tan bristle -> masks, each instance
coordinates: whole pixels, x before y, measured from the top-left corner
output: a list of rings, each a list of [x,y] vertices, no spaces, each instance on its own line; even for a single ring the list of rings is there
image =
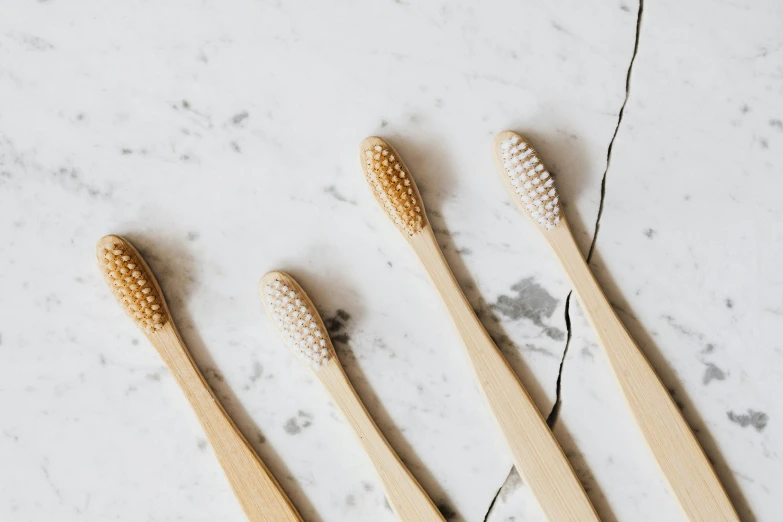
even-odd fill
[[[168,317],[165,305],[152,275],[134,248],[125,240],[117,236],[110,235],[102,238],[96,246],[97,261],[106,282],[117,301],[129,317],[133,319],[142,330],[148,333],[153,333],[161,328],[167,323]]]
[[[503,170],[505,181],[519,204],[533,221],[548,230],[552,229],[559,225],[562,220],[562,209],[553,178],[541,161],[537,153],[522,136],[509,131],[500,134],[495,141],[497,165]]]
[[[276,271],[267,273],[261,280],[261,292],[266,311],[275,324],[284,341],[299,358],[315,370],[325,365],[334,354],[334,350],[323,322],[308,296],[290,275]]]
[[[364,140],[360,149],[362,167],[368,182],[376,199],[389,217],[399,229],[411,237],[421,231],[426,224],[426,217],[419,193],[411,176],[398,154],[390,145],[380,138],[372,137]]]

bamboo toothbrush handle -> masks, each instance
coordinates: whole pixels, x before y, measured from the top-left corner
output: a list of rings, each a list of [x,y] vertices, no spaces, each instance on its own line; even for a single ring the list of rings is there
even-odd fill
[[[458,285],[445,260],[430,227],[425,227],[422,231],[411,238],[411,243],[440,294],[465,345],[480,385],[511,450],[516,467],[533,492],[548,520],[552,522],[578,522],[599,521],[595,511],[563,452],[536,406],[476,316]]]
[[[189,354],[172,321],[168,321],[161,330],[148,336],[158,351],[187,398],[196,414],[207,436],[237,498],[250,522],[302,522],[292,504],[219,403]]]
[[[606,299],[584,259],[565,222],[545,234],[572,281],[581,304],[604,347],[611,365],[638,424],[670,486],[689,520],[715,522],[740,520],[702,449],[677,407],[653,369],[633,340]]]
[[[402,462],[381,433],[361,402],[338,361],[333,357],[325,366],[318,370],[317,375],[331,395],[334,402],[343,413],[373,464],[380,478],[388,500],[398,518],[404,522],[445,522],[439,511],[419,484]]]

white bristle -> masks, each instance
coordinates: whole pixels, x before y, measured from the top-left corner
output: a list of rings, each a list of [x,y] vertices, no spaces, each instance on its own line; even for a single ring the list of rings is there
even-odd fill
[[[499,154],[505,171],[514,190],[531,218],[548,230],[555,228],[560,222],[560,206],[553,178],[539,158],[535,150],[517,136],[513,136],[501,142]]]
[[[286,293],[282,299],[270,300],[273,295],[268,296],[267,310],[273,320],[278,327],[282,337],[296,355],[312,368],[317,369],[327,364],[329,357],[329,351],[321,323],[315,319],[317,313],[311,309],[295,283],[284,283],[278,279],[263,288],[266,293],[279,289],[276,293]]]

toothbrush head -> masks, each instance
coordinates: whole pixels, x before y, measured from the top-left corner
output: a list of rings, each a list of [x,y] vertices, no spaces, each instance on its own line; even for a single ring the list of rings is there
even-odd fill
[[[410,173],[397,152],[384,140],[378,137],[368,137],[360,144],[360,159],[363,171],[374,195],[380,205],[397,227],[408,237],[416,235],[427,225],[427,220],[420,194]]]
[[[336,358],[333,347],[321,318],[308,296],[296,281],[289,275],[280,271],[271,271],[262,277],[260,285],[261,294],[266,310],[284,341],[299,358],[315,371],[327,364],[331,358]]]
[[[139,253],[127,240],[115,235],[107,235],[99,240],[96,246],[97,263],[103,274],[106,282],[118,303],[129,317],[147,334],[152,334],[163,328],[169,319],[167,308],[161,291],[151,271]]]
[[[545,229],[550,230],[558,226],[563,220],[562,208],[553,178],[544,165],[535,151],[525,138],[512,131],[504,131],[496,136],[493,146],[493,154],[497,166],[505,185],[520,208],[535,222]]]

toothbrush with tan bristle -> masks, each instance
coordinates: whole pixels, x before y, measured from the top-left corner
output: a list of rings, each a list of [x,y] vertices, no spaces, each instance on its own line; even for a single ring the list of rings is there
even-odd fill
[[[249,521],[254,522],[302,522],[290,501],[216,399],[189,353],[176,328],[156,279],[139,252],[126,240],[118,236],[109,235],[102,238],[96,246],[97,261],[106,282],[120,306],[142,331],[156,349],[178,383],[199,419],[232,488]]]
[[[496,137],[493,147],[493,155],[504,184],[521,210],[532,219],[557,256],[572,282],[583,308],[603,345],[616,377],[641,430],[672,490],[689,520],[715,522],[740,520],[701,447],[675,404],[658,377],[617,316],[600,289],[569,229],[553,179],[528,141],[518,134],[507,130]]]
[[[497,422],[511,450],[513,461],[524,481],[528,484],[550,522],[580,522],[599,521],[586,494],[569,463],[539,411],[511,368],[482,325],[458,285],[444,258],[427,219],[419,192],[408,170],[395,150],[381,138],[371,137],[364,140],[360,147],[361,166],[375,198],[415,251],[439,293],[465,346],[479,383]]]
[[[398,518],[405,522],[445,522],[439,511],[385,439],[365,408],[348,379],[337,357],[321,317],[305,292],[290,275],[279,271],[272,271],[263,276],[260,287],[266,310],[284,341],[289,347],[316,375],[346,418],[376,469],[390,505]]]

